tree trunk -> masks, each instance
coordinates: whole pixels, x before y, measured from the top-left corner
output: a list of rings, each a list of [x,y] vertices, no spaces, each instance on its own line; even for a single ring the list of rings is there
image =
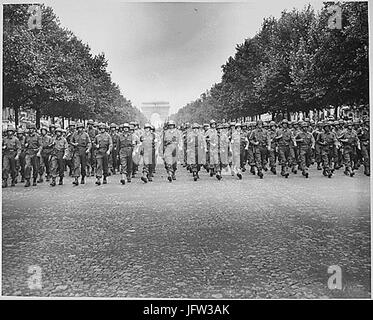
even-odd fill
[[[338,106],[335,106],[334,109],[334,116],[336,120],[339,119],[338,110]]]
[[[40,109],[36,109],[36,126],[39,130],[40,128],[41,112],[41,111]]]

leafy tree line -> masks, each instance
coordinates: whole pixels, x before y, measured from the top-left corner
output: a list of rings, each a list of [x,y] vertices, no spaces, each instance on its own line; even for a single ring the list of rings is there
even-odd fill
[[[316,12],[310,5],[301,10],[284,11],[279,19],[265,18],[259,32],[253,37],[236,46],[235,57],[229,57],[227,62],[222,66],[222,79],[198,99],[181,108],[173,117],[177,122],[204,122],[212,118],[219,120],[224,119],[233,119],[270,113],[274,117],[280,115],[290,118],[290,113],[322,110],[331,106],[336,108],[346,105],[354,106],[368,105],[369,101],[368,29],[368,2],[348,2],[336,4],[342,9],[342,29],[330,29],[329,22],[333,18],[327,9],[335,3],[326,3],[320,12]]]
[[[3,11],[3,107],[9,107],[15,110],[15,120],[18,125],[18,114],[20,110],[32,109],[36,111],[36,120],[38,127],[42,116],[60,117],[83,120],[93,118],[99,121],[121,123],[132,120],[137,120],[142,122],[146,119],[137,108],[133,107],[131,102],[122,95],[119,86],[113,82],[107,68],[107,61],[104,54],[93,55],[88,45],[83,43],[70,31],[60,26],[58,19],[50,7],[41,6],[42,12],[41,29],[29,30],[28,23],[30,15],[28,11],[29,5],[5,4]]]

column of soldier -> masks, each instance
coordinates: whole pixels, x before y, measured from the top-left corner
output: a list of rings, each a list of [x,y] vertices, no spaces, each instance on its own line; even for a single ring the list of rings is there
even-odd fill
[[[370,176],[370,167],[369,118],[359,120],[328,120],[316,122],[308,119],[301,121],[291,121],[283,120],[279,123],[258,121],[246,123],[217,123],[213,120],[203,125],[186,123],[176,127],[175,121],[168,121],[159,132],[148,123],[141,129],[137,122],[126,123],[118,126],[113,123],[109,126],[89,120],[86,127],[81,123],[71,122],[66,131],[58,125],[52,124],[48,127],[42,127],[39,134],[35,125],[29,125],[26,131],[9,126],[3,134],[3,187],[7,187],[10,174],[12,187],[20,180],[27,187],[36,185],[44,181],[44,176],[51,186],[56,186],[56,178],[60,178],[58,184],[62,185],[65,172],[69,171],[69,175],[73,177],[73,185],[85,184],[87,176],[96,176],[96,185],[106,184],[108,176],[120,173],[120,183],[124,184],[134,178],[140,167],[142,168],[141,180],[145,183],[153,181],[158,156],[163,159],[169,183],[176,179],[177,164],[181,163],[193,176],[194,181],[198,181],[201,168],[205,169],[211,177],[215,177],[220,181],[225,173],[242,179],[242,173],[246,171],[246,166],[250,166],[250,172],[262,179],[268,168],[274,176],[278,164],[281,168],[281,176],[288,178],[291,172],[297,174],[298,169],[305,178],[309,178],[308,168],[314,164],[325,176],[331,178],[335,172],[344,166],[344,173],[351,178],[362,163],[364,167],[364,174]]]

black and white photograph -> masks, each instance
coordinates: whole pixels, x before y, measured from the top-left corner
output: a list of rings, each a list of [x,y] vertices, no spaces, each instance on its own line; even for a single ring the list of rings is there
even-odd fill
[[[327,2],[307,0],[196,2],[67,1],[53,0],[38,2],[14,0],[2,3],[2,98],[1,298],[16,299],[20,298],[154,300],[210,300],[210,306],[195,304],[183,309],[149,304],[140,312],[144,315],[191,318],[202,314],[230,316],[228,305],[211,305],[222,300],[316,300],[371,299],[371,226],[370,131],[369,40],[371,5],[368,1]]]

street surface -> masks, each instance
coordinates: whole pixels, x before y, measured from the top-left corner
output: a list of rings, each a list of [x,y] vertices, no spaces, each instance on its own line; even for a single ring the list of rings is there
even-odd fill
[[[85,296],[143,298],[315,298],[370,297],[370,179],[363,174],[362,167],[353,178],[345,176],[342,169],[330,180],[314,168],[310,169],[310,178],[306,179],[300,174],[291,174],[288,179],[267,172],[262,180],[246,171],[241,182],[236,177],[224,176],[222,181],[212,178],[203,170],[199,181],[194,182],[191,174],[179,165],[177,180],[169,183],[163,166],[158,166],[154,182],[143,184],[138,173],[132,184],[119,185],[120,175],[110,176],[107,185],[96,186],[94,177],[88,178],[86,185],[72,186],[72,178],[65,178],[65,185],[52,188],[45,182],[37,187],[24,188],[23,183],[2,190],[2,294],[8,296]],[[328,285],[328,267],[334,265],[341,266],[343,289],[329,290]],[[41,267],[41,289],[29,287],[30,279],[29,266]]]

